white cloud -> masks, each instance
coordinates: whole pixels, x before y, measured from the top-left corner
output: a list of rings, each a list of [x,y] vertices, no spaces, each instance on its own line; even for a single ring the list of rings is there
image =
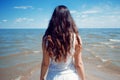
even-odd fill
[[[2,22],[6,22],[9,21],[5,19],[3,20],[2,21]]]
[[[90,16],[85,18],[79,19],[80,18],[75,19],[75,21],[78,27],[120,27],[120,22],[119,24],[120,18],[120,16],[114,15],[110,15],[112,16],[96,16],[98,17],[94,16]]]
[[[80,16],[83,18],[87,18],[89,16],[85,14]]]
[[[81,11],[80,9],[76,10],[70,10],[70,12],[72,15],[74,19],[77,26],[80,27],[85,27],[83,28],[90,27],[119,27],[120,29],[120,10],[119,12],[120,7],[119,6],[117,7],[113,7],[107,4],[104,4],[102,7],[101,5],[95,6],[89,8],[88,5],[84,4],[80,7],[82,7]],[[48,25],[50,17],[49,19],[48,16],[45,20],[45,18],[40,20],[40,19],[37,18],[35,22],[33,23],[31,22],[35,20],[34,19],[28,18],[22,17],[24,18],[18,18],[14,21],[17,23],[23,23],[19,25],[22,26],[20,25],[25,26],[27,25],[28,27],[28,25],[32,27],[33,26],[40,28],[46,28]],[[16,9],[23,9],[34,8],[31,6],[32,7],[28,6],[30,7],[20,6],[22,7],[18,6],[18,8],[16,5]],[[41,10],[40,11],[44,9],[41,8],[37,8],[37,10]]]
[[[91,8],[87,9],[89,10],[85,10],[77,11],[77,10],[72,12],[75,14],[72,14],[76,23],[78,27],[119,27],[120,29],[120,21],[119,23],[120,19],[120,11],[119,10],[120,8],[118,7],[116,8],[115,6],[114,8],[108,5],[105,5],[101,7],[97,6],[95,6]]]
[[[83,11],[82,14],[95,14],[100,12],[96,10],[89,10],[87,11]]]
[[[102,11],[101,7],[95,7],[95,6],[87,10],[83,11],[82,10],[82,14],[97,14],[102,12],[103,10]]]
[[[28,18],[18,18],[14,21],[18,23],[25,22],[30,22],[34,21],[34,19]]]
[[[73,14],[77,13],[77,11],[75,10],[70,10],[70,13]]]
[[[1,20],[0,23],[4,23],[9,21],[5,19],[3,20]]]
[[[13,8],[18,9],[33,9],[33,7],[31,6],[16,6]]]

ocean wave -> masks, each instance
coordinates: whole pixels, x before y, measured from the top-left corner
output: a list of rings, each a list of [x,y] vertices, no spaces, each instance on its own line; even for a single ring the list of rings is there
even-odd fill
[[[107,45],[113,44],[109,42],[100,42],[100,44]]]
[[[120,46],[115,46],[111,45],[108,47],[113,48],[118,48],[119,50]]]
[[[120,42],[120,39],[109,39],[109,41],[114,42]]]
[[[120,74],[120,66],[114,64],[114,61],[105,60],[104,59],[102,64],[97,64],[97,66],[95,67],[100,68],[106,70],[107,68],[107,72],[109,70],[116,73]]]
[[[103,59],[103,58],[99,56],[94,56],[101,61],[103,63],[111,61],[112,60],[107,59]]]
[[[120,66],[119,66],[113,63],[115,62],[113,61],[105,63],[104,62],[103,67],[104,67],[115,72],[119,73],[120,75]]]
[[[33,51],[33,53],[40,53],[40,51]]]
[[[115,60],[105,59],[99,56],[96,56],[97,60],[101,61],[102,63],[97,64],[97,68],[103,68],[103,67],[112,70],[112,71],[115,71],[120,73],[120,68],[119,68],[120,66],[119,65],[115,65],[118,64],[120,62],[114,61]],[[116,62],[117,62],[117,63]],[[116,64],[115,64],[116,63]]]
[[[102,59],[100,60],[104,63],[105,62],[111,61],[112,60]]]
[[[94,47],[98,47],[102,45],[96,44],[91,45]]]

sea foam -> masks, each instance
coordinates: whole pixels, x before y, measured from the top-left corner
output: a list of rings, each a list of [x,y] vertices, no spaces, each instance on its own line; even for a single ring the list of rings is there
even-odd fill
[[[109,39],[109,41],[114,42],[120,42],[120,39]]]

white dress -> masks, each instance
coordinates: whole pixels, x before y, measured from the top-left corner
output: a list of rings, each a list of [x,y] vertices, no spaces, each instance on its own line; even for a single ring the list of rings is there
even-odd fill
[[[65,63],[64,61],[62,62],[56,63],[54,59],[51,59],[50,65],[48,71],[48,73],[46,77],[46,80],[80,80],[79,76],[78,75],[74,66],[74,61],[73,57],[75,50],[74,51],[75,47],[75,44],[74,46],[75,42],[75,33],[74,36],[70,37],[72,38],[71,44],[72,43],[70,51],[71,53],[72,54],[67,57],[67,61]]]

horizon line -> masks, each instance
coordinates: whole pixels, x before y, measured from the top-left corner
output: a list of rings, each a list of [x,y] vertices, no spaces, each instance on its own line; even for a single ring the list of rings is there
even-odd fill
[[[86,28],[90,28],[88,29],[92,28],[90,29],[95,28],[99,28],[97,29],[102,28],[120,28],[120,27],[80,27],[77,29]],[[46,28],[0,28],[1,29],[48,29]]]

